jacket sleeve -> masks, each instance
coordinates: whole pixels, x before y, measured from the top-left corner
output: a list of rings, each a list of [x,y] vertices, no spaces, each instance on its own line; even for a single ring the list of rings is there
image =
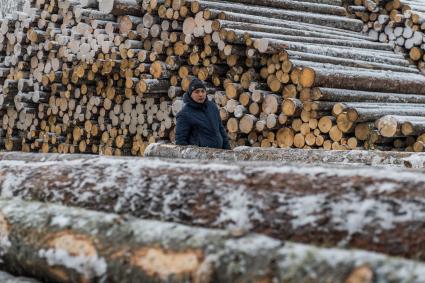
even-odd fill
[[[223,149],[231,149],[230,146],[228,136],[220,119],[219,125],[220,123],[219,128],[220,126],[220,132],[222,136],[223,140]]]
[[[177,116],[176,119],[176,145],[189,145],[189,138],[191,129],[189,120],[187,116],[180,112]]]
[[[232,149],[230,148],[229,139],[227,133],[224,127],[220,117],[219,111],[217,106],[215,106],[216,111],[218,119],[219,126],[219,130],[223,140],[223,149]]]

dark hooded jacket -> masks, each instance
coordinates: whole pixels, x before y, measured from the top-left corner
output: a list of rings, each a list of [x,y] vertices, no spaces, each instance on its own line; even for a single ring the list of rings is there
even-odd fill
[[[200,104],[194,101],[189,94],[194,90],[190,86],[188,92],[184,94],[183,100],[185,104],[182,110],[177,114],[176,133],[176,145],[193,145],[203,147],[230,149],[227,133],[226,133],[220,118],[219,112],[216,104],[206,99],[204,103]]]

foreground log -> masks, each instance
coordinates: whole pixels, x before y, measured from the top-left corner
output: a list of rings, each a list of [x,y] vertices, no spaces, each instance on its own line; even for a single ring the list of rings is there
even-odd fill
[[[11,201],[0,200],[2,264],[3,268],[15,270],[45,280],[57,282],[171,282],[248,282],[253,280],[257,282],[354,282],[359,275],[375,279],[379,282],[423,282],[425,278],[422,271],[425,266],[421,263],[360,251],[347,251],[339,249],[321,249],[300,244],[286,243],[256,234],[238,235],[233,231],[211,230],[155,221],[139,220],[129,217],[124,218],[114,214],[101,213],[55,205],[15,200]],[[406,270],[394,274],[394,270]],[[316,275],[320,270],[320,280]]]
[[[38,280],[22,277],[17,277],[5,272],[1,271],[0,272],[0,282],[5,283],[40,283],[40,281],[36,281]]]
[[[240,147],[236,148],[232,151],[208,148],[190,147],[184,147],[167,144],[150,144],[145,152],[145,157],[155,157],[179,159],[223,160],[232,161],[266,161],[297,162],[317,164],[327,164],[331,163],[354,164],[388,166],[414,168],[425,168],[425,154],[412,153],[406,152],[389,152],[360,150],[352,151],[332,151],[308,149],[280,149],[262,148]]]
[[[55,157],[59,161],[40,160],[40,155],[36,155],[33,162],[27,157],[35,155],[17,154],[15,160],[4,160],[0,162],[0,188],[2,197],[18,197],[28,200],[55,202],[101,211],[131,214],[138,217],[156,219],[214,228],[225,228],[263,233],[283,240],[291,240],[321,245],[338,245],[365,249],[416,258],[425,259],[424,243],[425,221],[425,178],[422,171],[364,167],[334,166],[318,167],[303,165],[284,165],[276,163],[216,163],[209,161],[187,161],[177,160],[170,162],[146,159],[93,157],[70,160]],[[26,161],[20,161],[18,156],[27,156]]]

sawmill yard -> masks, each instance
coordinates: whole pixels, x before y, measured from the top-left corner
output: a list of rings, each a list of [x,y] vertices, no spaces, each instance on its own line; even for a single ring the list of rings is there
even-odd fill
[[[155,282],[382,283],[425,283],[425,0],[0,0],[0,283],[84,282],[121,283]],[[194,77],[204,81],[209,99],[217,105],[232,148],[228,150],[175,145],[176,116],[184,107],[183,96]]]

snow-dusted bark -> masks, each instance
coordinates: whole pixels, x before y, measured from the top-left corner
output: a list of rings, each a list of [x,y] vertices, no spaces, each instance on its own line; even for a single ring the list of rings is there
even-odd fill
[[[96,157],[28,154],[15,153],[7,156],[16,160],[4,160],[0,162],[0,196],[8,198],[15,197],[46,202],[54,202],[108,212],[128,213],[138,217],[163,220],[207,227],[233,229],[262,233],[284,240],[290,240],[321,245],[336,245],[359,248],[399,255],[425,259],[425,240],[421,235],[425,234],[425,178],[423,171],[386,168],[339,166],[312,166],[296,164],[239,162],[184,161],[180,160],[166,161],[147,159]]]
[[[33,279],[22,277],[12,276],[14,275],[1,271],[0,272],[0,282],[5,283],[39,283],[41,282],[34,279]]]
[[[239,147],[232,151],[228,150],[205,148],[186,146],[187,147],[168,144],[152,144],[145,150],[145,157],[151,157],[181,159],[219,160],[236,161],[277,161],[286,163],[291,162],[297,162],[317,164],[355,164],[415,168],[425,168],[425,154],[421,153],[399,152],[368,151],[364,150],[348,151],[301,149],[281,149],[271,148]]]
[[[0,0],[0,18],[4,18],[7,15],[17,10],[22,10],[22,6],[24,2],[24,0]]]
[[[365,278],[363,282],[378,282],[395,283],[404,282],[417,283],[425,281],[424,264],[417,262],[389,257],[374,253],[352,250],[326,249],[275,240],[258,234],[239,234],[234,231],[215,230],[190,227],[172,223],[144,220],[62,206],[15,200],[11,201],[0,200],[0,256],[2,268],[8,269],[51,282],[106,282],[110,283],[149,282],[283,282],[291,283],[360,282],[358,278]]]

